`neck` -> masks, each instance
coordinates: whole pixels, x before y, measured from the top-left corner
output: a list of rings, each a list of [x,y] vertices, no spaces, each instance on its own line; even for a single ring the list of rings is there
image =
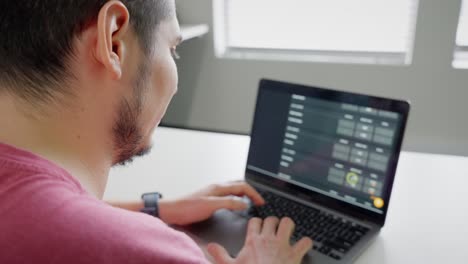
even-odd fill
[[[62,108],[58,111],[46,111],[39,114],[26,106],[10,95],[0,95],[0,118],[2,125],[0,132],[0,141],[32,152],[57,164],[66,170],[81,183],[86,190],[97,198],[102,199],[108,177],[109,170],[112,165],[112,144],[104,126],[110,124],[104,124],[94,115],[88,115],[86,107],[66,110]]]

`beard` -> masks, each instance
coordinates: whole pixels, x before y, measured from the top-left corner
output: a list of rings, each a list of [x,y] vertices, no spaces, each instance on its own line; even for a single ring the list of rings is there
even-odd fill
[[[112,130],[113,134],[114,152],[114,165],[126,165],[132,162],[134,158],[143,156],[149,153],[151,149],[151,145],[144,145],[145,139],[141,128],[139,125],[140,118],[143,107],[143,96],[146,91],[147,93],[147,81],[149,77],[149,70],[148,63],[144,62],[139,68],[139,73],[134,82],[133,96],[129,99],[123,98],[119,105],[118,112],[118,116]]]

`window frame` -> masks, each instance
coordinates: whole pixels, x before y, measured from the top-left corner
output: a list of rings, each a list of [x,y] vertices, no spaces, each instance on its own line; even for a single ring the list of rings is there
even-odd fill
[[[455,45],[453,58],[452,67],[458,69],[468,69],[468,46],[461,46]]]
[[[275,49],[263,48],[251,48],[229,47],[227,44],[227,34],[228,28],[227,17],[228,9],[227,0],[213,0],[213,20],[214,38],[215,56],[218,58],[252,60],[283,61],[329,63],[362,64],[385,65],[395,65],[408,66],[412,64],[419,7],[419,0],[412,0],[416,6],[415,15],[411,20],[410,31],[412,34],[406,53],[394,52],[368,52],[346,51],[308,50]]]

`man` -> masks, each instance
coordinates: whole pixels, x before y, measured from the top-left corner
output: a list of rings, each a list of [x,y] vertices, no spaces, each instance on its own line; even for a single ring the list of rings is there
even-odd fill
[[[209,187],[179,200],[158,202],[160,219],[140,212],[144,202],[110,205],[101,201],[110,168],[114,165],[124,163],[149,151],[151,133],[159,123],[177,87],[177,71],[172,57],[181,39],[173,0],[1,0],[0,5],[0,194],[0,263],[206,263],[207,260],[198,246],[185,235],[170,228],[167,224],[189,224],[209,218],[217,209],[224,208],[236,210],[245,208],[245,204],[230,197],[247,195],[256,204],[265,203],[259,194],[244,182]],[[295,225],[289,219],[277,219],[272,217],[265,220],[253,219],[249,222],[246,244],[235,260],[218,244],[208,245],[208,251],[215,263],[299,263],[312,244],[308,237],[291,246],[288,241]]]

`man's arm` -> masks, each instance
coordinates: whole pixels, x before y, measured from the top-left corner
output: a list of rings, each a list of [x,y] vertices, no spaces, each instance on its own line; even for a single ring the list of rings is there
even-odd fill
[[[139,200],[141,201],[107,201],[105,202],[114,207],[115,207],[131,211],[138,212],[144,207],[143,201]]]
[[[239,210],[246,209],[248,205],[238,197],[247,196],[256,205],[263,205],[265,202],[258,192],[251,186],[244,182],[233,182],[225,184],[215,184],[201,190],[185,197],[179,199],[171,200],[160,199],[158,204],[159,210],[159,215],[161,220],[168,224],[187,225],[205,220],[212,216],[214,212],[220,209]],[[127,202],[107,202],[112,206],[132,211],[140,211],[144,206],[143,201],[129,201]]]

